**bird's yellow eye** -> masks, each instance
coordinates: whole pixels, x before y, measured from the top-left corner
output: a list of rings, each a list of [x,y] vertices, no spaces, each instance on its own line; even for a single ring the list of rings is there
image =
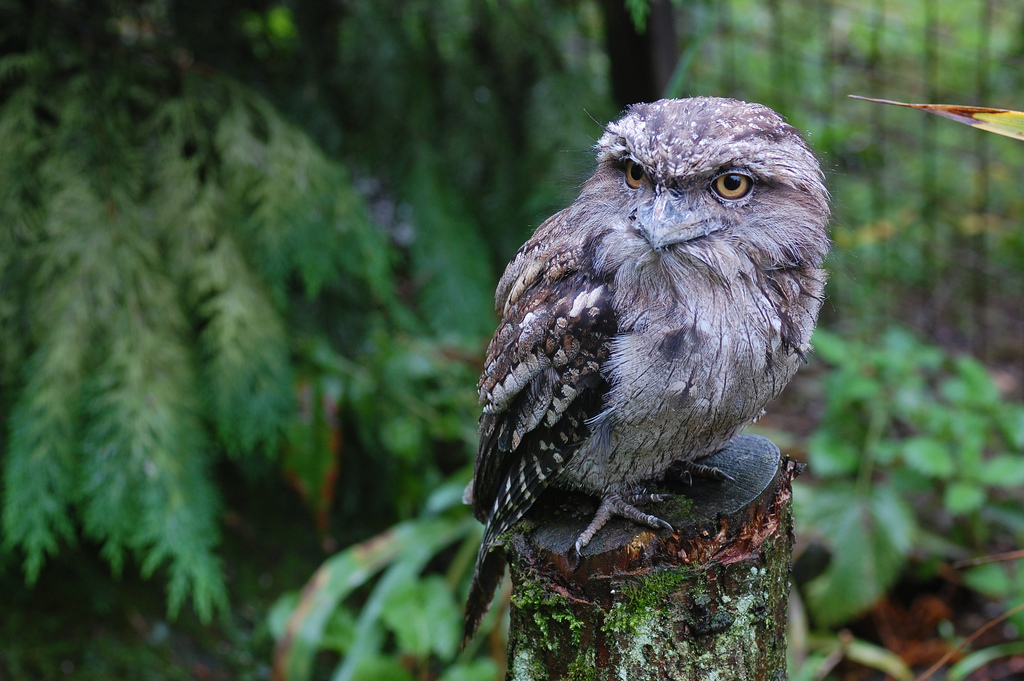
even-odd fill
[[[714,179],[711,185],[711,189],[720,197],[727,200],[738,200],[748,195],[753,188],[754,182],[750,176],[739,173],[725,173]]]
[[[640,187],[645,175],[643,168],[631,159],[627,159],[624,168],[626,182],[630,187],[635,189]]]

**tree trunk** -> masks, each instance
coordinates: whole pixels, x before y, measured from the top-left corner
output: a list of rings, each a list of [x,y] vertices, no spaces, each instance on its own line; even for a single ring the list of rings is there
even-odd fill
[[[672,77],[678,57],[673,6],[669,0],[651,0],[645,30],[638,31],[624,0],[602,0],[605,23],[606,48],[610,64],[610,77],[613,99],[622,108],[637,102],[651,102],[665,96],[665,89]]]
[[[562,508],[543,509],[533,520],[533,530],[523,526],[509,537],[506,550],[513,580],[508,679],[515,681],[558,679],[642,681],[648,679],[786,680],[785,640],[792,542],[791,483],[799,468],[765,438],[741,434],[719,453],[700,462],[718,468],[735,479],[731,481],[698,480],[684,493],[646,509],[671,523],[676,531],[655,531],[622,519],[613,519],[583,551],[578,566],[572,566],[570,549],[592,515]]]

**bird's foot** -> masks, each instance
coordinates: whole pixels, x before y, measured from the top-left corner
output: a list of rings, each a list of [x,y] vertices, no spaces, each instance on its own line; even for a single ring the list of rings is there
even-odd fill
[[[614,516],[619,516],[656,529],[673,529],[671,524],[655,516],[644,513],[633,506],[634,504],[665,501],[672,495],[641,492],[635,492],[625,495],[611,494],[604,497],[594,517],[588,526],[579,536],[574,547],[577,558],[585,546],[589,544],[598,531]]]
[[[734,478],[723,471],[719,468],[698,463],[694,461],[678,461],[673,467],[673,471],[679,480],[687,484],[692,484],[693,478],[701,478],[719,481],[725,481],[736,482]]]

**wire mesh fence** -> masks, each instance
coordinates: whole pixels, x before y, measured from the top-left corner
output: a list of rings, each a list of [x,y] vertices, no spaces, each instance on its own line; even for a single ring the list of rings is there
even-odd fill
[[[1019,394],[1024,352],[1024,144],[972,129],[921,112],[848,99],[850,93],[911,102],[948,103],[1024,109],[1024,4],[1008,0],[871,0],[724,0],[677,7],[677,26],[683,50],[669,86],[670,95],[717,94],[767,103],[804,131],[822,158],[835,202],[833,276],[825,321],[869,329],[904,322],[944,345],[978,354],[991,363],[1012,368]]]

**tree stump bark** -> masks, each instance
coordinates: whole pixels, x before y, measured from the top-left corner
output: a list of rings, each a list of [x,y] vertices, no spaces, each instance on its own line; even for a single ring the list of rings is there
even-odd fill
[[[513,681],[551,679],[643,681],[649,679],[786,680],[785,652],[792,536],[791,482],[799,470],[770,441],[755,435],[739,435],[721,452],[701,462],[718,468],[735,479],[731,481],[697,480],[681,494],[646,509],[671,523],[675,531],[656,531],[616,517],[583,550],[578,566],[573,567],[570,550],[592,514],[556,507],[545,508],[507,538],[506,551],[513,582],[507,678]]]

